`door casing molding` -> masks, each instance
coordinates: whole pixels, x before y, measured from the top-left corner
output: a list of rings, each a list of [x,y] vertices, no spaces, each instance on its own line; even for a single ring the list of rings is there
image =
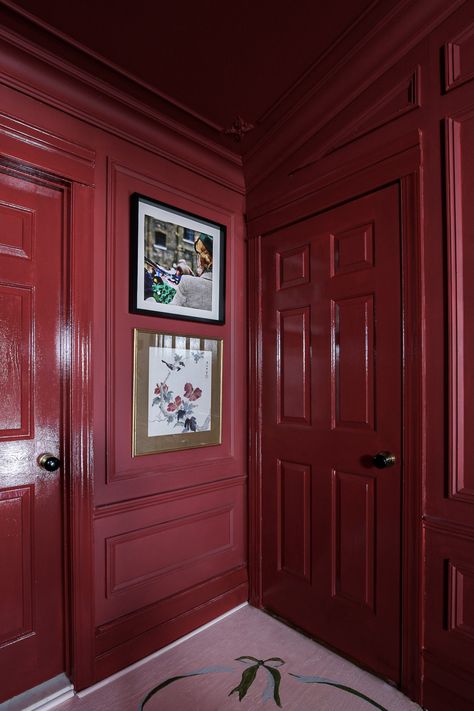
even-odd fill
[[[64,198],[63,224],[65,239],[63,255],[63,275],[52,275],[62,279],[63,327],[61,347],[62,411],[61,432],[65,477],[63,484],[63,539],[65,631],[65,670],[76,689],[84,688],[93,682],[93,543],[92,526],[93,504],[92,389],[91,371],[92,355],[93,274],[88,265],[92,264],[93,205],[92,164],[88,173],[84,172],[83,156],[79,153],[63,155],[58,145],[60,138],[51,134],[49,139],[41,145],[34,141],[37,129],[24,125],[15,151],[15,136],[9,135],[9,157],[0,159],[1,170],[20,178],[40,184],[46,184],[62,191]],[[74,165],[77,156],[77,176],[74,180]],[[88,177],[91,183],[83,182]],[[28,136],[32,139],[28,146]]]
[[[261,244],[267,234],[357,198],[392,183],[399,184],[400,198],[401,249],[403,429],[402,531],[401,690],[412,698],[419,701],[421,694],[421,639],[422,601],[421,597],[422,545],[422,484],[424,480],[425,423],[424,408],[424,364],[422,267],[421,154],[420,137],[411,134],[399,142],[396,153],[387,146],[387,154],[381,158],[380,150],[364,157],[355,173],[353,166],[342,167],[327,185],[320,176],[292,203],[248,222],[248,282],[259,286],[249,292],[249,558],[250,600],[253,605],[262,608],[262,474],[261,451],[263,394],[262,385],[262,275]]]

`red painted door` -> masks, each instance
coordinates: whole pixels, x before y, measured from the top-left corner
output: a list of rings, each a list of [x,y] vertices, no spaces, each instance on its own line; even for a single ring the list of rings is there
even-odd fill
[[[61,408],[60,364],[66,354],[62,352],[61,319],[62,234],[64,218],[63,192],[48,185],[0,172],[0,498],[0,702],[64,671],[63,606],[63,556],[61,470],[48,471],[39,465],[38,459],[44,452],[60,457],[59,423]]]
[[[263,592],[264,606],[382,676],[399,681],[400,649],[401,347],[400,231],[398,186],[391,186],[269,235],[262,240],[263,288]],[[379,470],[371,458],[384,450],[396,455],[396,464]]]

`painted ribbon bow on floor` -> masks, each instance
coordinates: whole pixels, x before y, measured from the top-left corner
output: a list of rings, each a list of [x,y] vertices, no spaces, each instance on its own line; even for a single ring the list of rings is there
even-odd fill
[[[281,703],[279,695],[279,691],[281,679],[281,675],[277,668],[286,663],[280,658],[275,657],[264,660],[259,660],[251,656],[241,656],[235,660],[246,664],[254,662],[244,670],[240,683],[229,694],[229,696],[238,692],[240,702],[244,698],[256,677],[258,670],[261,667],[267,671],[269,675],[268,683],[263,696],[263,701],[266,701],[273,696],[275,702],[281,709]]]
[[[256,678],[260,668],[266,671],[268,676],[268,682],[262,697],[263,703],[273,698],[277,706],[282,708],[280,697],[281,674],[278,668],[284,665],[285,661],[278,657],[274,657],[263,660],[258,659],[252,656],[244,655],[234,660],[247,665],[241,676],[240,683],[231,690],[228,695],[238,693],[239,701],[243,700]],[[303,676],[288,672],[289,676],[302,683],[329,685],[356,696],[362,699],[380,711],[388,711],[387,709],[364,694],[350,687],[333,680],[317,676]],[[149,691],[139,705],[139,711],[143,710],[148,701],[162,689],[181,679],[213,673],[236,672],[236,668],[230,667],[215,666],[204,668],[167,679]]]

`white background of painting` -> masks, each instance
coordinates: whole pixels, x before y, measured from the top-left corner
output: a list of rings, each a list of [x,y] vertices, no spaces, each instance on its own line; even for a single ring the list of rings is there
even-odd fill
[[[191,383],[194,389],[198,386],[202,391],[201,397],[192,403],[196,406],[192,413],[196,419],[198,427],[202,426],[207,418],[209,418],[208,426],[202,431],[211,430],[212,374],[212,351],[191,350],[187,351],[179,348],[149,347],[148,418],[148,437],[165,435],[182,434],[183,426],[174,427],[174,423],[160,422],[156,421],[162,414],[158,405],[153,406],[154,392],[157,384],[162,383],[166,380],[166,384],[173,393],[172,402],[178,394],[184,401],[184,387],[186,383]],[[180,355],[185,365],[179,372],[171,371],[161,360],[174,364],[174,357],[176,353]],[[196,364],[191,353],[199,351],[205,354]],[[186,434],[191,436],[199,433],[187,432]]]
[[[219,302],[220,270],[216,265],[220,265],[221,243],[221,234],[219,229],[209,224],[187,216],[179,215],[168,209],[152,205],[140,200],[138,214],[137,290],[137,308],[154,312],[158,310],[173,314],[184,316],[191,316],[196,318],[219,319]],[[213,237],[213,251],[212,290],[212,310],[208,310],[181,306],[174,306],[170,304],[159,304],[153,300],[147,301],[144,297],[144,241],[145,219],[146,214],[162,221],[170,222],[195,231],[201,232]]]

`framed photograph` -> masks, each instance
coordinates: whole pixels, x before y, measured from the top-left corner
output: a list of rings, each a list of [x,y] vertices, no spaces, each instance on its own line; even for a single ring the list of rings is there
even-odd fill
[[[136,193],[131,196],[131,247],[130,270],[130,312],[139,314],[183,319],[220,324],[225,320],[225,227]]]
[[[221,444],[222,340],[218,339],[171,335],[144,330],[134,329],[134,377],[133,400],[132,455],[137,456]]]

